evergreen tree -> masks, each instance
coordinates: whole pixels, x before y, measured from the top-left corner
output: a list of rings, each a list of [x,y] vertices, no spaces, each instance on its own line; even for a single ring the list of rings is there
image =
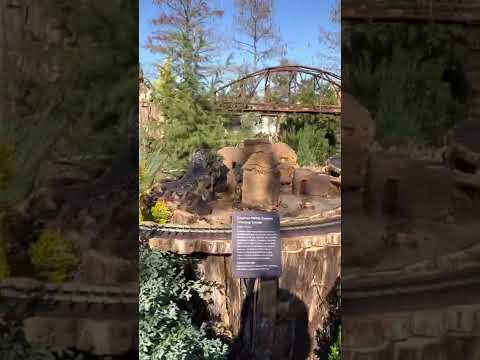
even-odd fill
[[[185,83],[177,83],[173,74],[172,62],[168,61],[163,65],[159,67],[159,77],[153,86],[153,101],[159,105],[165,119],[163,138],[157,142],[156,157],[154,168],[175,169],[184,170],[192,154],[195,150],[205,145],[212,150],[216,150],[229,142],[225,119],[214,111],[206,94],[196,93],[187,87]]]

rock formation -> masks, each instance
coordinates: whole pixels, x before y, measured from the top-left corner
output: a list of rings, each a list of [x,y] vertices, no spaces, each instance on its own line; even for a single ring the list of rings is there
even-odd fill
[[[321,173],[319,173],[309,169],[295,169],[293,184],[293,194],[301,196],[326,196],[333,188],[329,175]]]
[[[346,93],[342,93],[342,120],[341,124],[342,130],[342,155],[344,164],[345,180],[343,185],[347,187],[356,188],[363,186],[363,182],[367,167],[369,146],[373,140],[374,132],[374,124],[369,112],[352,97]]]
[[[234,169],[236,164],[243,164],[245,161],[247,157],[243,149],[242,148],[229,146],[230,147],[224,147],[220,149],[217,153],[223,158],[223,164],[230,170]]]
[[[226,191],[228,187],[227,179],[228,169],[224,164],[218,161],[212,161],[208,158],[208,154],[203,150],[199,150],[193,155],[191,163],[185,175],[178,180],[163,182],[154,187],[150,192],[145,201],[145,205],[150,208],[160,199],[177,202],[179,204],[179,208],[199,215],[209,214],[212,211],[208,204],[214,197],[216,193],[221,193]]]
[[[247,208],[251,208],[265,210],[271,210],[277,206],[279,197],[280,187],[280,174],[272,152],[264,152],[260,151],[252,154],[248,159],[243,168],[242,201],[242,205]]]
[[[253,153],[261,151],[266,153],[269,152],[269,153],[273,152],[272,144],[271,143],[268,139],[259,138],[256,138],[252,139],[248,139],[244,140],[243,144],[244,146],[244,153],[247,160]]]
[[[293,183],[292,186],[292,190],[293,194],[298,195],[299,195],[304,192],[305,186],[305,185],[308,180],[314,173],[314,171],[310,169],[306,169],[298,168],[294,171]]]
[[[281,185],[287,184],[291,184],[293,179],[294,170],[297,165],[297,156],[294,150],[288,145],[284,143],[280,142],[272,145],[272,148],[275,160],[279,163],[280,179]]]
[[[332,185],[330,181],[330,178],[327,174],[316,173],[310,177],[309,181],[306,182],[305,190],[304,194],[310,196],[327,196],[332,188]]]
[[[451,171],[440,164],[428,161],[415,160],[406,155],[390,153],[371,153],[368,165],[368,174],[364,191],[365,200],[363,204],[367,205],[367,209],[370,214],[399,216],[412,218],[417,217],[436,219],[445,218],[450,212],[454,211],[452,202],[455,186]]]
[[[216,153],[222,157],[223,164],[228,168],[226,183],[226,192],[232,195],[235,191],[236,181],[234,170],[237,165],[242,165],[246,160],[246,156],[244,151],[242,148],[234,147],[224,147]]]

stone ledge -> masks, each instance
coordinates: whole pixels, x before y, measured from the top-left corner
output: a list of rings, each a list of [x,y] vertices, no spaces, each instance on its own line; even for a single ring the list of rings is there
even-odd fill
[[[215,240],[201,239],[195,240],[173,239],[169,239],[153,237],[149,239],[149,244],[150,248],[159,250],[172,252],[184,255],[188,255],[194,253],[201,253],[217,255],[231,255],[231,240]],[[329,233],[324,235],[312,235],[297,237],[285,238],[282,242],[282,252],[294,252],[312,249],[319,249],[331,247],[339,247],[341,244],[341,233]]]
[[[480,340],[480,304],[476,305],[454,305],[432,310],[396,312],[377,313],[369,316],[362,315],[348,316],[343,318],[345,332],[342,341],[342,348],[347,358],[356,359],[367,354],[374,354],[379,355],[383,348],[388,347],[391,351],[385,356],[377,356],[376,359],[398,359],[403,358],[400,354],[406,355],[407,352],[421,354],[425,354],[431,350],[433,346],[443,350],[460,338],[475,342]],[[417,358],[428,359],[437,359],[437,357],[426,357],[420,356]],[[471,358],[459,356],[458,359],[469,359]]]
[[[132,283],[115,286],[103,285],[93,285],[74,282],[58,284],[46,283],[32,279],[26,278],[8,278],[0,282],[0,297],[22,299],[35,299],[49,301],[68,301],[72,303],[84,303],[87,298],[89,303],[111,303],[134,304],[138,303],[138,284]]]
[[[454,285],[462,281],[475,281],[474,275],[480,273],[480,243],[473,245],[466,249],[438,257],[434,259],[424,260],[400,268],[388,270],[375,269],[369,270],[367,269],[357,268],[345,273],[342,279],[345,296],[349,298],[349,292],[363,291],[367,294],[370,290],[373,296],[375,290],[384,287],[386,291],[399,287],[412,287],[423,284],[427,285],[438,286],[442,283],[444,283],[443,287]],[[470,275],[470,280],[464,277]]]

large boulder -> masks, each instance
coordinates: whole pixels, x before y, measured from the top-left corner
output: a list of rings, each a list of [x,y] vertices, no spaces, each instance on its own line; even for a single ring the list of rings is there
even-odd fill
[[[330,177],[326,174],[316,173],[312,175],[306,183],[305,190],[305,195],[312,196],[326,196],[333,187],[330,181]]]
[[[280,142],[272,145],[273,154],[275,159],[279,165],[280,176],[280,180],[281,184],[291,184],[293,180],[294,171],[297,164],[297,156],[294,150],[288,145],[284,143]]]
[[[244,151],[242,148],[234,147],[229,147],[224,147],[220,149],[217,153],[222,157],[223,164],[230,170],[234,169],[236,164],[242,164],[245,162],[246,158]]]
[[[280,176],[278,168],[272,152],[256,152],[251,155],[245,164],[243,168],[242,201],[242,206],[248,208],[263,210],[273,210],[278,204],[280,185]]]
[[[346,93],[342,93],[342,116],[341,120],[342,136],[342,151],[343,173],[344,173],[342,186],[350,188],[357,188],[363,186],[368,160],[369,148],[373,140],[375,130],[373,121],[367,109],[362,106],[359,102],[350,95]]]
[[[282,142],[279,142],[272,145],[272,149],[274,156],[275,160],[279,162],[287,162],[292,164],[296,164],[297,162],[297,156],[294,150],[287,144]]]
[[[295,169],[295,166],[293,166],[287,163],[279,163],[278,167],[280,175],[280,181],[281,185],[288,185],[292,183]]]
[[[246,159],[246,156],[243,148],[231,147],[223,147],[217,152],[222,158],[223,164],[228,170],[226,177],[226,193],[233,194],[235,190],[236,184],[236,179],[234,170],[236,165],[240,165],[244,163]]]

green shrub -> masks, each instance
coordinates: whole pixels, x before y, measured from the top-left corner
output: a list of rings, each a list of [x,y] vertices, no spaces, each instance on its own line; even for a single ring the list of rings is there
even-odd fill
[[[478,37],[466,31],[463,26],[444,26],[440,24],[351,24],[347,22],[342,28],[342,57],[347,65],[342,67],[342,79],[343,89],[352,95],[369,110],[375,122],[375,138],[384,147],[395,145],[403,146],[413,144],[432,146],[442,146],[446,131],[467,116],[470,87],[463,64],[470,48]],[[453,46],[444,46],[448,43]]]
[[[48,229],[43,231],[38,240],[30,246],[29,251],[30,260],[38,277],[43,280],[55,283],[63,282],[69,277],[76,268],[78,264],[78,260],[73,243],[69,240],[63,237],[59,230]]]
[[[328,356],[328,360],[340,360],[341,358],[341,328],[340,326],[337,338],[335,342],[330,348],[329,354]]]
[[[318,166],[323,164],[327,158],[331,156],[337,152],[337,141],[336,136],[339,126],[339,119],[328,115],[304,115],[297,114],[287,116],[281,127],[281,139],[295,150],[298,158],[298,162],[300,166]]]
[[[192,320],[198,307],[191,306],[191,301],[194,296],[204,298],[210,288],[211,284],[196,280],[188,280],[184,272],[189,260],[185,257],[147,249],[140,249],[140,306],[139,335],[140,339],[139,350],[140,360],[222,360],[226,358],[227,346],[217,339],[210,338],[207,334],[205,326],[196,326]]]
[[[152,219],[156,222],[160,224],[166,224],[170,220],[171,216],[172,215],[170,210],[164,201],[160,200],[156,202],[156,203],[151,209],[151,213]]]
[[[311,125],[307,125],[299,132],[299,144],[297,152],[298,161],[301,166],[317,166],[323,164],[327,158],[334,154],[334,149],[329,144],[325,130],[317,128]]]
[[[326,136],[327,135],[326,130],[314,125],[307,124],[298,130],[294,129],[289,130],[285,135],[285,142],[291,146],[297,152],[298,162],[300,166],[317,166],[323,164],[326,159],[335,153],[335,147],[331,146]]]

